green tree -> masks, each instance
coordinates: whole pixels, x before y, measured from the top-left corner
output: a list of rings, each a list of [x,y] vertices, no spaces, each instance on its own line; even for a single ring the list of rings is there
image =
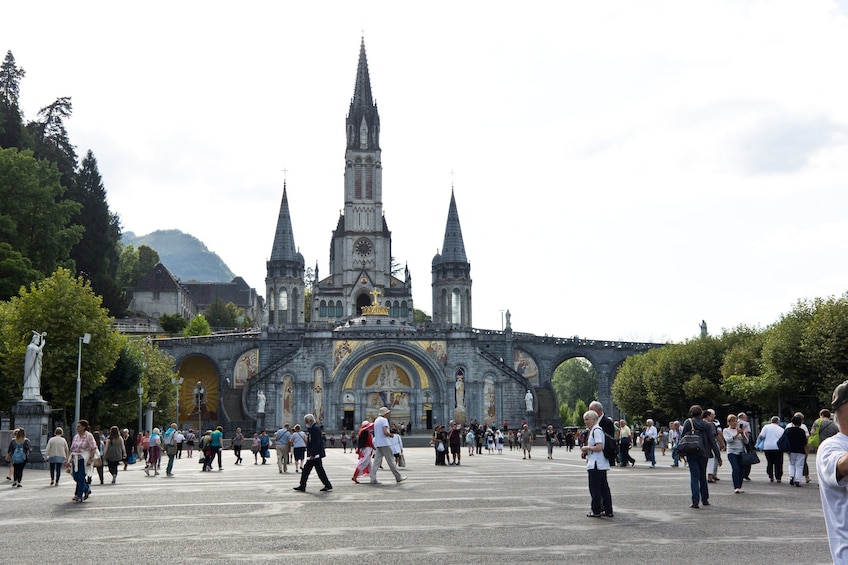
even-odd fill
[[[11,244],[4,242],[0,242],[0,300],[7,300],[16,295],[22,287],[27,287],[30,283],[42,278],[42,274],[32,268],[32,264],[30,260],[17,251],[13,250]]]
[[[421,310],[413,308],[413,323],[418,324],[424,324],[432,322],[432,317],[427,313]]]
[[[170,334],[176,334],[182,332],[188,326],[188,322],[181,314],[162,314],[157,321],[164,331]]]
[[[848,294],[841,297],[817,301],[814,315],[805,328],[800,344],[803,357],[811,370],[802,383],[795,383],[796,401],[799,394],[809,401],[808,406],[804,412],[814,414],[818,404],[828,405],[835,387],[848,378]]]
[[[588,406],[586,402],[582,400],[578,400],[575,405],[574,411],[572,413],[572,420],[571,425],[576,426],[579,428],[583,428],[585,425],[583,420],[583,416],[586,411],[588,411]]]
[[[37,119],[27,124],[27,130],[31,133],[33,149],[37,158],[48,160],[58,168],[61,185],[66,188],[72,187],[75,180],[75,173],[78,161],[74,146],[70,142],[64,122],[72,115],[72,105],[70,97],[59,97],[54,102],[40,110]]]
[[[559,409],[560,419],[564,426],[568,426],[572,425],[573,420],[573,416],[572,412],[570,408],[565,402],[560,403]]]
[[[157,403],[157,410],[165,414],[172,414],[175,408],[176,396],[171,378],[177,376],[173,370],[174,360],[169,354],[159,349],[153,342],[143,339],[132,339],[122,336],[120,355],[114,367],[107,375],[106,381],[89,399],[90,407],[86,413],[91,415],[91,420],[103,426],[114,425],[131,429],[137,428],[138,410],[138,386],[142,387],[142,405],[152,401]]]
[[[78,272],[87,273],[95,292],[103,297],[104,305],[114,317],[123,313],[126,307],[125,296],[116,280],[120,256],[119,248],[121,232],[119,218],[110,211],[106,198],[106,191],[93,153],[89,150],[82,162],[73,187],[66,192],[65,197],[80,204],[80,209],[72,218],[73,223],[82,226],[85,230],[80,241],[71,249],[71,257],[75,262]]]
[[[114,365],[120,351],[120,339],[112,327],[112,320],[101,304],[101,300],[82,277],[75,277],[67,270],[60,268],[50,277],[32,285],[28,290],[24,289],[6,305],[2,335],[2,385],[0,389],[1,405],[9,407],[21,397],[23,382],[22,375],[26,348],[32,337],[31,331],[47,332],[47,342],[43,356],[42,396],[56,407],[74,408],[78,357],[81,336],[87,333],[92,334],[89,345],[82,345],[81,396],[85,399],[105,381],[105,375]]]
[[[203,314],[198,314],[193,317],[184,331],[184,336],[188,337],[197,336],[202,336],[211,335],[212,331],[210,325]]]
[[[236,320],[232,316],[232,312],[227,308],[227,304],[220,297],[216,297],[206,309],[204,315],[210,327],[218,329],[223,328],[233,328],[236,324]]]
[[[81,238],[83,227],[71,224],[71,218],[79,209],[79,204],[62,198],[64,193],[55,165],[35,159],[32,152],[10,148],[0,150],[0,240],[10,244],[12,249],[31,261],[33,268],[42,274],[51,273],[59,266],[73,267],[73,263],[69,259],[70,250]]]
[[[566,361],[556,368],[552,377],[552,383],[559,402],[572,406],[579,399],[589,402],[597,397],[597,372],[592,364],[586,358],[574,358]]]
[[[17,67],[15,59],[11,51],[8,51],[0,68],[0,148],[18,147],[23,149],[23,121],[19,106],[20,81],[25,75],[24,69]]]

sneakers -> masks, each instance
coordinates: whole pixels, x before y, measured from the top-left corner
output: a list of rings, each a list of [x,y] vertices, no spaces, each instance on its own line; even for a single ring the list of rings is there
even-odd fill
[[[408,477],[402,476],[395,482],[399,483],[404,481],[408,479],[406,478]]]

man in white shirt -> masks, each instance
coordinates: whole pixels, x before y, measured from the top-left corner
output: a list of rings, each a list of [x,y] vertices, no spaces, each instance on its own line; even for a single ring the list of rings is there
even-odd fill
[[[836,387],[832,399],[832,411],[840,432],[822,441],[817,452],[817,472],[820,485],[819,489],[833,563],[848,563],[848,380]]]
[[[395,462],[391,447],[394,434],[391,433],[388,419],[386,416],[391,412],[388,408],[384,406],[378,410],[379,417],[374,421],[374,435],[373,440],[375,453],[374,460],[371,467],[371,484],[378,484],[377,477],[377,472],[384,458],[398,483],[407,479],[400,474]]]

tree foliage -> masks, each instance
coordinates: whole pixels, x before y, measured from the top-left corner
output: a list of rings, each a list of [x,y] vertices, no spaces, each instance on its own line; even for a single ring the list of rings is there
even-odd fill
[[[53,272],[57,266],[73,267],[69,259],[71,248],[81,239],[83,227],[71,224],[71,217],[78,212],[80,207],[78,203],[62,199],[65,190],[59,182],[56,166],[48,162],[36,160],[31,151],[20,151],[16,148],[0,149],[0,241],[8,243],[13,250],[30,260],[33,268],[43,274]]]
[[[118,282],[122,288],[127,289],[136,285],[160,260],[158,252],[146,245],[142,244],[136,249],[132,244],[128,244],[121,247],[116,276]]]
[[[211,335],[212,331],[210,325],[203,314],[198,314],[193,317],[184,331],[184,336],[189,337]]]
[[[598,379],[597,372],[592,364],[584,358],[575,358],[565,361],[556,368],[552,377],[552,384],[559,402],[572,406],[579,400],[590,402],[598,397],[597,384]]]
[[[167,313],[160,315],[158,322],[164,331],[170,334],[174,334],[181,333],[188,326],[188,322],[181,314],[168,314]]]
[[[22,117],[19,106],[20,81],[25,75],[24,69],[17,67],[15,59],[11,51],[8,51],[0,68],[0,148],[23,147],[23,128]]]
[[[119,218],[110,211],[106,198],[106,191],[93,153],[88,151],[76,176],[76,181],[73,187],[67,191],[66,197],[80,204],[80,209],[72,218],[72,222],[83,227],[85,231],[80,240],[71,250],[71,257],[75,262],[78,273],[86,273],[96,293],[103,297],[104,305],[114,317],[124,313],[126,305],[123,290],[116,281],[120,257],[119,246],[121,232]]]
[[[89,345],[82,345],[81,395],[84,399],[104,382],[106,373],[113,367],[120,349],[120,340],[112,327],[112,320],[87,282],[82,277],[74,277],[69,271],[60,268],[50,277],[32,285],[5,304],[2,331],[3,342],[0,399],[3,406],[9,406],[21,398],[25,352],[34,331],[47,332],[46,345],[43,356],[42,396],[56,407],[74,407],[80,337],[87,333],[92,334]]]

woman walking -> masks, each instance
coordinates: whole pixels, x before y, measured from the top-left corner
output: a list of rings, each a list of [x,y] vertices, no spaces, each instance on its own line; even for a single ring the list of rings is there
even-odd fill
[[[545,441],[547,449],[547,459],[552,460],[553,458],[553,450],[554,444],[557,440],[554,431],[553,426],[549,425],[545,432]]]
[[[112,476],[111,484],[115,484],[118,471],[118,466],[122,461],[126,461],[126,450],[125,443],[119,432],[117,426],[112,426],[105,444],[105,457],[109,471]]]
[[[370,432],[373,428],[373,424],[367,420],[363,420],[358,435],[357,448],[358,462],[351,480],[356,483],[359,483],[358,478],[363,475],[370,474],[370,468],[373,451],[373,440]]]
[[[306,433],[302,431],[300,424],[296,424],[292,436],[292,446],[293,448],[296,471],[299,472],[303,469],[306,452]]]
[[[65,464],[67,468],[71,471],[76,483],[75,495],[72,499],[74,503],[80,503],[87,499],[91,494],[91,490],[86,480],[86,468],[88,463],[93,461],[98,450],[97,442],[90,431],[90,426],[87,420],[81,419],[77,424],[77,435],[75,435],[70,448],[70,454]]]
[[[795,413],[791,421],[791,425],[787,427],[785,431],[789,441],[789,447],[788,456],[789,462],[790,484],[801,488],[801,481],[808,451],[808,442],[806,432],[802,426],[803,422],[803,414],[799,413]]]
[[[147,464],[144,469],[145,475],[150,476],[150,470],[154,470],[154,477],[159,475],[157,468],[158,467],[161,451],[162,444],[159,427],[154,428],[148,440],[148,453]]]
[[[690,476],[691,503],[689,507],[695,509],[699,508],[699,503],[709,507],[709,494],[707,476],[707,463],[710,455],[714,454],[720,466],[721,462],[721,453],[715,438],[715,426],[711,423],[706,422],[702,419],[703,411],[700,405],[693,405],[690,409],[690,417],[683,425],[681,435],[685,436],[691,432],[698,435],[699,441],[699,453],[686,454]]]
[[[16,428],[14,436],[8,448],[7,459],[13,467],[13,480],[12,487],[21,487],[22,474],[26,464],[31,447],[31,442],[27,439],[24,428]]]
[[[192,459],[196,439],[196,435],[193,429],[189,429],[185,436],[185,440],[187,452],[187,457]]]
[[[244,436],[240,427],[238,427],[232,440],[232,446],[233,452],[236,458],[235,465],[241,464],[242,460],[241,453],[242,447],[244,440]]]
[[[51,486],[58,486],[62,468],[63,465],[68,458],[70,453],[69,447],[67,442],[63,436],[63,428],[57,427],[54,432],[54,436],[48,441],[44,455],[47,459],[50,467]]]
[[[723,431],[728,457],[732,470],[732,480],[735,494],[743,493],[742,486],[742,470],[741,457],[748,442],[747,436],[742,429],[738,427],[738,418],[734,413],[727,416],[727,426]]]

